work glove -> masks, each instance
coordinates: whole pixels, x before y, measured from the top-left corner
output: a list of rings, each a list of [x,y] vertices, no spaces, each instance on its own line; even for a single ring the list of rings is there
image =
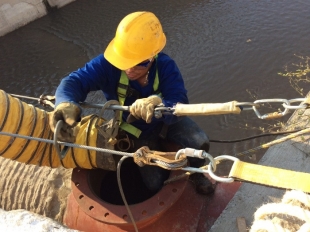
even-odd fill
[[[57,139],[61,141],[66,142],[74,143],[79,129],[74,127],[78,124],[77,123],[81,121],[81,109],[76,105],[72,103],[68,102],[63,102],[58,105],[55,109],[55,110],[50,113],[49,114],[49,124],[52,131],[55,132],[55,128],[57,123],[59,120],[63,120],[64,122],[63,126],[60,130]]]
[[[151,123],[152,118],[154,114],[154,107],[162,103],[162,99],[159,97],[155,95],[152,95],[147,98],[137,99],[130,107],[130,111],[131,115],[138,119],[142,118],[142,119],[146,121],[146,123]]]

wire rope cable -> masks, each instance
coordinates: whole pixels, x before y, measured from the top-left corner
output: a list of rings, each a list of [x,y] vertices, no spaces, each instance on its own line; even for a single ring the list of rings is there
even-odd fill
[[[132,213],[130,209],[124,193],[121,182],[121,178],[120,174],[121,166],[124,160],[129,157],[123,156],[119,161],[117,167],[117,179],[118,185],[122,199],[127,210],[130,218],[132,222],[136,232],[138,232],[138,229],[134,219]]]
[[[301,129],[297,129],[295,130],[285,131],[281,132],[277,132],[265,133],[253,136],[243,138],[234,140],[215,140],[211,139],[209,140],[210,142],[219,143],[231,143],[240,142],[244,141],[261,137],[268,136],[282,135],[292,133],[293,133],[303,130]]]

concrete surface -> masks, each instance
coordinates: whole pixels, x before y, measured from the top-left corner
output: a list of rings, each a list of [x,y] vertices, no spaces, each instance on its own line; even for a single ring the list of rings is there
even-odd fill
[[[28,232],[75,232],[78,230],[72,230],[49,218],[44,217],[38,214],[33,213],[25,210],[17,210],[7,211],[0,209],[0,231],[15,232],[21,232],[19,231]]]
[[[75,0],[0,0],[0,36],[2,36],[39,18],[47,14],[48,14],[49,10],[55,8],[59,8],[64,6],[71,2]]]
[[[252,183],[243,183],[237,192],[218,219],[216,221],[209,231],[210,232],[227,232],[238,231],[236,219],[240,217],[245,217],[247,228],[251,227],[254,219],[254,214],[258,208],[267,203],[275,202],[279,202],[286,190],[282,189],[259,185]],[[310,134],[305,134],[302,136],[297,137],[271,147],[268,150],[262,158],[259,163],[261,165],[274,167],[301,172],[309,173],[310,167],[310,156],[308,155],[310,150]],[[309,127],[309,123],[310,109],[300,109],[295,111],[291,118],[289,119],[286,131],[287,130],[302,129]]]

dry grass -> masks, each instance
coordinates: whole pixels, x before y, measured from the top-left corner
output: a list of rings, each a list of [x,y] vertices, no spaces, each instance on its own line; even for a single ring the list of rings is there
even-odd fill
[[[310,81],[310,67],[309,65],[310,57],[306,56],[299,56],[295,54],[295,56],[299,58],[301,62],[297,63],[293,63],[292,66],[297,68],[295,71],[290,71],[291,67],[291,66],[285,66],[285,69],[283,73],[279,72],[278,74],[284,77],[288,78],[289,81],[294,90],[300,94],[301,96],[305,96],[308,92],[308,89],[305,90],[304,88]]]

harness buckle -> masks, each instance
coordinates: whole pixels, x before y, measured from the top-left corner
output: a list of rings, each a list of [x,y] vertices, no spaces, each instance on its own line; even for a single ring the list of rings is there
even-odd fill
[[[125,133],[124,132],[125,136],[125,137],[121,139],[118,139],[116,143],[116,146],[119,151],[123,151],[124,152],[129,150],[132,146],[133,141],[129,139],[128,135]]]

